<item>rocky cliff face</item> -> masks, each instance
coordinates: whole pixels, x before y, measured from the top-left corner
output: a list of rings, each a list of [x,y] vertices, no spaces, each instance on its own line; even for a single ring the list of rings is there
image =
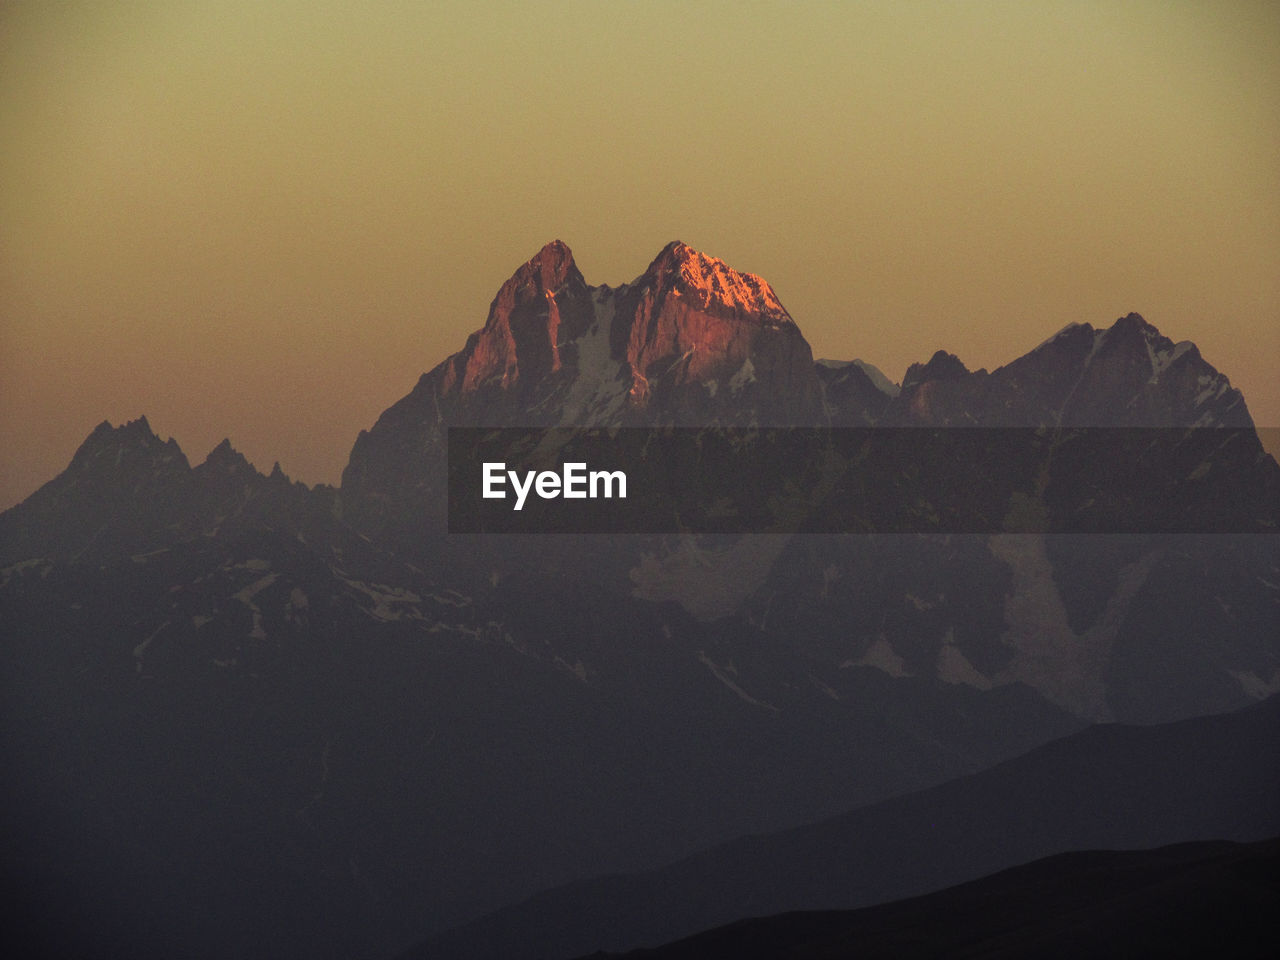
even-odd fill
[[[443,362],[431,375],[437,397],[499,398],[507,396],[527,403],[547,378],[562,373],[561,345],[578,339],[595,318],[590,293],[566,245],[558,240],[548,244],[503,284],[492,302],[484,328],[471,336],[463,349]]]
[[[619,291],[610,340],[611,354],[622,361],[632,423],[669,422],[679,425],[734,424],[811,424],[821,417],[818,383],[809,346],[767,282],[754,275],[742,273],[679,242],[667,245],[638,280]]]

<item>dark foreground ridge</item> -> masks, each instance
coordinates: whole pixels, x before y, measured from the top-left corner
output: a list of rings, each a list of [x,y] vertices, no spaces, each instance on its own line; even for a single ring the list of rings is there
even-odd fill
[[[1252,843],[1280,834],[1280,696],[1242,711],[1151,727],[1097,725],[974,775],[783,833],[742,838],[648,873],[592,879],[548,892],[452,932],[406,956],[404,960],[558,960],[602,949],[619,950],[663,943],[740,919],[803,910],[856,908],[952,886],[1006,868],[1066,851],[1159,846],[1212,837]]]
[[[1221,957],[1230,960],[1265,960],[1275,951],[1274,918],[1280,909],[1280,838],[1248,844],[1217,842],[1183,844],[1142,851],[1091,851],[1060,854],[934,894],[856,911],[801,912],[743,921],[661,947],[618,954],[593,953],[590,960],[703,960],[710,957],[732,957],[738,960],[932,960],[936,958],[1046,958]]]

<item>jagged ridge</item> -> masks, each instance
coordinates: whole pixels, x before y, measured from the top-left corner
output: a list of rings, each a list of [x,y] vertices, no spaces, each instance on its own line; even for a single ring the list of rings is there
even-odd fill
[[[328,488],[310,489],[289,479],[276,462],[270,475],[262,475],[225,439],[194,469],[174,438],[163,440],[153,432],[145,416],[114,428],[107,420],[98,425],[77,450],[67,469],[23,502],[0,516],[0,561],[9,562],[37,556],[71,560],[101,554],[139,553],[185,538],[216,533],[221,525],[242,525],[267,518],[297,525],[306,515],[327,512],[335,492]]]

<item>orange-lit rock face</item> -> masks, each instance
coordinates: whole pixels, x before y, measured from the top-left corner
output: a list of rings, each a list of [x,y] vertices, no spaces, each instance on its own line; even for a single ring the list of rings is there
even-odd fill
[[[809,346],[767,282],[754,275],[742,273],[683,244],[670,243],[635,282],[616,289],[586,286],[567,246],[555,240],[515,272],[494,298],[485,327],[469,338],[465,348],[434,371],[439,397],[458,397],[479,392],[525,403],[540,401],[560,390],[575,395],[572,383],[595,382],[594,394],[625,398],[630,420],[680,420],[696,416],[722,420],[712,409],[738,403],[744,412],[754,398],[769,397],[775,409],[763,414],[770,422],[799,422],[820,410],[820,395]],[[574,421],[607,413],[613,418],[624,413],[623,407],[598,404],[564,410],[562,419]],[[655,403],[679,408],[659,413]],[[745,423],[755,414],[743,413]]]
[[[756,275],[739,273],[721,262],[678,242],[664,248],[643,275],[625,291],[618,308],[621,322],[614,325],[615,352],[621,355],[631,379],[629,398],[633,408],[647,407],[659,391],[667,398],[696,404],[699,390],[713,400],[722,388],[729,397],[767,385],[772,396],[782,396],[799,411],[817,405],[818,389],[810,348],[769,285]]]
[[[756,275],[735,271],[720,260],[701,253],[680,242],[672,242],[659,254],[639,282],[643,283],[650,279],[658,288],[672,291],[694,307],[720,317],[774,324],[794,324],[791,318],[766,281]]]
[[[724,264],[678,243],[668,247],[636,284],[639,293],[625,356],[632,369],[642,374],[653,362],[666,358],[678,358],[681,362],[677,376],[680,380],[701,379],[716,375],[725,364],[740,366],[763,330],[784,325],[795,327],[768,284],[753,275],[736,273]]]
[[[485,327],[471,337],[463,351],[446,361],[441,392],[471,392],[486,384],[508,387],[561,370],[560,338],[574,339],[582,333],[590,317],[586,286],[567,246],[559,240],[549,243],[504,283],[491,305]],[[567,319],[567,329],[560,329]]]

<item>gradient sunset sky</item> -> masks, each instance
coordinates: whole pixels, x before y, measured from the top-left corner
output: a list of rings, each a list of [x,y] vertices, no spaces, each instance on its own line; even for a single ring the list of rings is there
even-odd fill
[[[590,284],[635,278],[668,240],[679,239],[769,280],[820,357],[865,358],[898,380],[908,364],[946,347],[973,368],[1008,363],[1072,320],[1100,325],[1137,310],[1174,340],[1189,339],[1243,391],[1258,425],[1280,426],[1280,4],[1227,0],[1139,2],[553,3],[91,2],[3,4],[0,16],[0,509],[15,503],[61,470],[95,424],[147,415],[158,434],[175,437],[194,465],[225,435],[262,470],[276,461],[295,479],[336,483],[356,435],[480,325],[498,285],[552,237],[567,241]]]

